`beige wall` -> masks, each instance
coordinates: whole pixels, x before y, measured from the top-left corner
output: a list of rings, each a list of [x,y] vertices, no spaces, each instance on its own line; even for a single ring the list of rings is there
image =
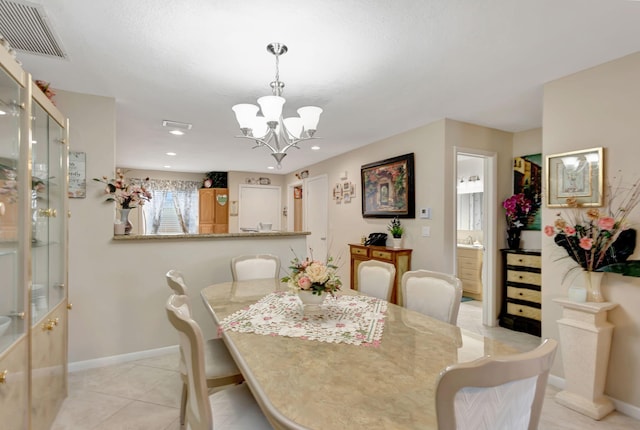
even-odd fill
[[[609,178],[621,172],[629,182],[638,177],[638,147],[640,135],[640,122],[638,118],[640,107],[640,52],[569,76],[545,85],[543,125],[543,155],[596,147],[605,147],[605,176]],[[616,274],[606,274],[603,283],[603,292],[607,300],[618,304],[617,308],[609,313],[609,319],[615,326],[605,393],[616,399],[640,408],[640,311],[640,278],[623,277]],[[558,338],[557,320],[561,317],[561,309],[551,299],[567,295],[568,283],[561,284],[559,280],[563,278],[564,268],[556,260],[558,249],[551,238],[542,238],[543,266],[543,318],[542,333],[544,337]],[[544,209],[543,214],[543,224],[551,224],[558,209]],[[640,218],[640,210],[636,210],[630,218],[637,229]],[[560,360],[556,360],[552,374],[562,375]],[[637,246],[633,259],[640,259],[640,247]]]
[[[401,219],[405,232],[403,246],[412,249],[412,269],[427,269],[453,274],[454,248],[456,242],[454,198],[456,194],[454,172],[454,147],[457,146],[498,153],[498,199],[508,196],[511,188],[512,146],[512,134],[501,131],[450,120],[441,120],[431,124],[393,136],[320,163],[306,167],[310,177],[327,174],[330,189],[337,183],[342,183],[341,176],[347,171],[348,181],[354,183],[356,190],[355,198],[349,203],[336,204],[334,200],[329,200],[329,226],[328,233],[329,253],[340,260],[342,264],[339,272],[347,286],[349,281],[349,243],[359,243],[361,236],[374,232],[387,232],[388,219],[363,218],[361,211],[361,191],[360,168],[365,164],[413,152],[415,159],[415,191],[416,215],[420,208],[432,208],[432,219]],[[504,246],[504,217],[499,213],[496,233],[498,246]],[[425,238],[421,234],[423,225],[430,227],[431,235]],[[287,183],[297,182],[297,178],[292,173],[286,178]]]
[[[291,248],[300,255],[305,249],[305,237],[273,239],[236,239],[214,240],[207,239],[128,241],[113,241],[114,203],[104,203],[104,187],[90,178],[113,175],[115,167],[115,99],[61,91],[57,91],[56,102],[61,111],[70,118],[70,150],[86,152],[87,197],[83,199],[70,199],[69,205],[72,216],[69,221],[69,297],[74,305],[69,317],[69,362],[75,362],[171,346],[177,343],[175,332],[166,319],[164,304],[169,294],[164,275],[171,268],[179,269],[184,273],[192,298],[194,317],[202,326],[206,336],[216,335],[214,325],[199,296],[199,290],[210,284],[232,280],[229,263],[232,256],[247,253],[274,253],[287,262],[291,257]]]

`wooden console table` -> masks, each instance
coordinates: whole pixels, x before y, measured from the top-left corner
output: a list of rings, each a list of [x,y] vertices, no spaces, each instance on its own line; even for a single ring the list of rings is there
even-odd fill
[[[350,285],[351,289],[358,290],[358,267],[361,262],[369,260],[377,260],[393,264],[396,270],[396,273],[391,298],[391,303],[398,304],[402,304],[401,289],[401,283],[402,275],[411,269],[411,249],[396,248],[392,248],[381,246],[370,246],[350,244]]]

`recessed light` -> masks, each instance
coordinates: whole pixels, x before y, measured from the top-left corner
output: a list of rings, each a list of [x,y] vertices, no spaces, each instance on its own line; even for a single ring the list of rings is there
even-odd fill
[[[171,156],[175,156],[178,154],[174,152],[167,152],[166,155]]]
[[[0,116],[5,115],[6,115],[6,112],[2,110],[0,110]]]
[[[274,170],[275,169],[274,166],[268,166],[269,171],[270,170]]]
[[[179,136],[184,135],[184,132],[180,130],[173,130],[169,131],[169,133],[174,135]]]
[[[319,150],[320,148],[319,146],[315,145],[311,147],[311,150]]]
[[[170,165],[166,165],[162,167],[169,169],[167,168],[171,168],[171,166]]]

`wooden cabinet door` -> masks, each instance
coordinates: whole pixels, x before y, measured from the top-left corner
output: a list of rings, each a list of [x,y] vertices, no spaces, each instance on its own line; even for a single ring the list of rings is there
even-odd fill
[[[228,189],[224,188],[205,188],[199,190],[199,233],[203,234],[224,233],[228,233]]]

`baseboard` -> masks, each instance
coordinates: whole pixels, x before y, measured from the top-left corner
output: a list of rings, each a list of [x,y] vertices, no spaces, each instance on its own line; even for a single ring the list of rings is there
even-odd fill
[[[623,414],[638,420],[640,420],[640,407],[634,406],[611,397],[607,396],[613,403],[617,411]],[[548,381],[549,385],[551,385],[561,390],[565,388],[565,379],[553,375],[549,375]]]
[[[140,351],[136,352],[88,360],[69,363],[67,371],[72,372],[119,364],[142,359],[151,358],[172,353],[177,353],[179,349],[178,345],[149,350]]]

